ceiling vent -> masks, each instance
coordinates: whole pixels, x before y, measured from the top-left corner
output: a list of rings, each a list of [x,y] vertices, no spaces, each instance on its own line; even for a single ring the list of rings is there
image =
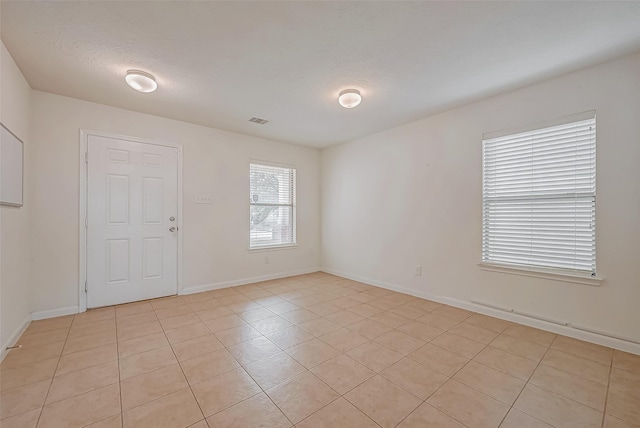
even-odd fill
[[[258,124],[263,125],[269,122],[268,120],[260,118],[254,117],[253,117],[248,120],[251,122],[253,122]]]

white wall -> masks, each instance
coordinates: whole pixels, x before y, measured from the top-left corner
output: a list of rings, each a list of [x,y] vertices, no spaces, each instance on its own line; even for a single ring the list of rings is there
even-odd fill
[[[417,294],[429,293],[467,303],[473,299],[576,324],[640,341],[640,274],[638,268],[640,260],[640,56],[637,54],[492,98],[322,151],[322,267],[327,270],[407,289]],[[531,124],[593,109],[597,112],[597,272],[606,280],[598,287],[483,271],[477,265],[481,258],[481,137],[483,133]],[[414,267],[422,264],[423,276],[414,276]]]
[[[184,144],[184,287],[228,283],[245,279],[314,269],[319,265],[320,233],[322,229],[322,265],[325,269],[378,283],[399,286],[417,294],[428,293],[467,302],[476,299],[640,340],[639,315],[640,283],[634,267],[640,259],[640,143],[640,55],[634,55],[470,105],[322,151],[322,172],[317,150],[222,131],[31,90],[2,45],[2,121],[25,141],[25,208],[0,208],[2,232],[0,344],[4,345],[11,334],[21,327],[29,313],[78,306],[78,246],[79,134],[80,128]],[[481,229],[481,134],[487,132],[525,125],[595,108],[598,115],[598,190],[597,229],[598,273],[606,279],[600,288],[479,270]],[[298,249],[269,252],[270,265],[263,264],[265,253],[247,252],[247,213],[248,163],[250,158],[293,164],[298,167]],[[193,204],[195,195],[209,192],[217,203],[210,205]],[[423,276],[413,275],[415,264],[423,265]]]
[[[20,208],[4,206],[0,206],[0,346],[3,354],[6,346],[15,339],[30,318],[31,309],[30,292],[28,223],[32,208],[29,202],[28,182],[31,169],[27,160],[24,166],[25,181],[24,206]],[[31,89],[2,42],[0,57],[0,121],[24,142],[25,159],[32,150],[29,132],[30,100]]]
[[[32,245],[34,294],[34,312],[78,306],[79,129],[107,132],[152,140],[184,144],[184,206],[183,229],[184,287],[193,287],[317,269],[319,265],[319,152],[314,149],[256,138],[41,92],[34,90],[31,128],[33,187]],[[295,165],[297,169],[298,248],[256,254],[248,252],[248,215],[249,162],[251,158]],[[215,202],[210,205],[195,204],[194,199],[198,193],[210,193]],[[269,257],[269,264],[264,264],[265,254]]]

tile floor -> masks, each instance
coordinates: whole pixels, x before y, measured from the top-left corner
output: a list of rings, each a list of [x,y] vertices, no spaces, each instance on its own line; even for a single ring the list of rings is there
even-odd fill
[[[178,296],[88,311],[83,314],[33,322],[18,342],[24,347],[10,352],[1,365],[1,428],[61,427],[302,427],[484,427],[521,428],[534,427],[621,428],[640,427],[640,357],[322,273],[313,274],[185,296]]]

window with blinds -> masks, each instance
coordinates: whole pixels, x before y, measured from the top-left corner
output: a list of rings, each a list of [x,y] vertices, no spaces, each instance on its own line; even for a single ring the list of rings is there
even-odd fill
[[[529,131],[483,139],[483,216],[482,261],[486,263],[535,268],[544,268],[565,272],[595,276],[596,262],[595,241],[596,173],[596,127],[595,112],[588,112],[559,124]]]
[[[250,163],[250,249],[296,244],[296,169]]]

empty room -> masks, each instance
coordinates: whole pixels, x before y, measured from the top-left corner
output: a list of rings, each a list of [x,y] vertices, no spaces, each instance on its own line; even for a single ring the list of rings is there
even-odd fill
[[[1,0],[0,11],[0,427],[5,428],[289,428],[640,428],[640,1],[57,1]]]

